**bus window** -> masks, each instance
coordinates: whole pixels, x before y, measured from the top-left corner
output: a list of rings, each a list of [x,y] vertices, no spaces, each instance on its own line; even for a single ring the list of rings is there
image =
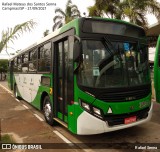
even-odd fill
[[[24,73],[28,72],[28,53],[26,53],[22,55],[22,72]]]
[[[38,53],[38,71],[45,72],[49,72],[50,71],[51,61],[51,43],[48,43],[44,45],[39,48]]]
[[[14,72],[17,72],[17,58],[15,58],[14,61]]]
[[[29,54],[29,71],[32,72],[36,72],[37,70],[37,49],[34,49],[30,51]]]
[[[21,72],[22,69],[20,68],[22,68],[21,65],[22,67],[21,62],[21,56],[17,57],[17,71],[20,72]]]

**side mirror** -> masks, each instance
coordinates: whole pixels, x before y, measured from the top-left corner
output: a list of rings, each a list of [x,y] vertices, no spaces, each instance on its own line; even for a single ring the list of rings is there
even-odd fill
[[[73,60],[76,62],[78,62],[81,54],[81,49],[80,42],[79,41],[75,41],[73,49],[74,49],[73,52]]]

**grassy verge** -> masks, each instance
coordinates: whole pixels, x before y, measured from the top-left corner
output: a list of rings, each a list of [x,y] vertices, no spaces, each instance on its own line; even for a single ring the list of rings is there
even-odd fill
[[[2,135],[1,139],[1,143],[14,143],[14,141],[12,137],[12,135],[4,134],[6,135]]]
[[[1,138],[0,143],[15,143],[15,142],[12,137],[12,135],[4,134],[6,135],[2,135]],[[5,152],[7,150],[2,150],[0,146],[0,152]]]

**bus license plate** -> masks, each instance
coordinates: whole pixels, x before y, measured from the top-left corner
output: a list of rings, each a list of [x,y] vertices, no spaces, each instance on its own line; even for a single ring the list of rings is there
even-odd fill
[[[134,117],[125,118],[124,120],[124,124],[128,124],[131,123],[136,122],[136,116],[132,116]]]

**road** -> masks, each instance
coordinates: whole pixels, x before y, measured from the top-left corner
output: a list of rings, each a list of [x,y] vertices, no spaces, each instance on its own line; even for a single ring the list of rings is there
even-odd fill
[[[124,151],[128,152],[137,151],[132,147],[138,146],[138,148],[152,148],[156,148],[158,142],[159,149],[160,147],[160,105],[154,101],[153,111],[153,115],[151,120],[144,124],[130,128],[113,132],[105,133],[97,135],[84,136],[74,135],[61,125],[57,125],[52,127],[45,123],[43,115],[41,113],[26,102],[22,100],[16,100],[13,95],[3,88],[2,89],[2,85],[7,88],[6,82],[0,82],[0,109],[1,127],[2,133],[9,133],[13,135],[19,143],[52,143],[52,146],[57,144],[64,145],[60,143],[73,143],[72,147],[56,150],[58,149],[48,150],[50,149],[40,151],[73,151],[80,152],[78,151],[93,152],[120,152]],[[145,150],[137,150],[139,151],[148,152],[153,151],[160,152],[160,149],[154,150],[148,149],[149,150],[143,149]],[[33,151],[32,149],[28,151]]]

